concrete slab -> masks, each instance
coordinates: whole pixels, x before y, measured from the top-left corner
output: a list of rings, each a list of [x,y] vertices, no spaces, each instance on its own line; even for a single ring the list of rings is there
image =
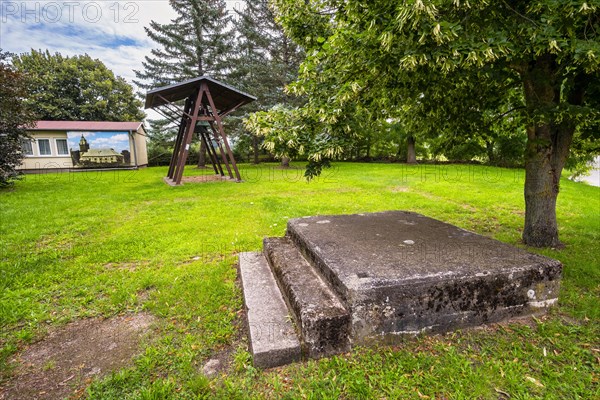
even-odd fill
[[[344,352],[349,350],[350,314],[335,293],[314,268],[310,265],[291,241],[285,238],[266,238],[263,243],[265,255],[274,273],[285,298],[294,316],[300,332],[303,351],[308,357],[315,358]]]
[[[351,339],[353,343],[368,341],[376,337],[432,331],[438,332],[505,319],[513,316],[543,312],[557,301],[562,267],[558,261],[530,253],[515,247],[412,212],[391,211],[377,213],[299,218],[288,221],[288,235],[297,245],[307,259],[320,270],[346,304],[352,315]]]
[[[260,253],[245,252],[239,254],[239,264],[249,329],[251,351],[254,357],[254,366],[261,368],[270,368],[295,362],[301,360],[301,347],[290,316],[274,277],[264,256]]]

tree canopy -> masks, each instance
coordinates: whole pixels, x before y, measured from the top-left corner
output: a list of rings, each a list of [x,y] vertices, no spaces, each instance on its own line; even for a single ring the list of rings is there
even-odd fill
[[[301,48],[285,34],[281,25],[277,23],[274,10],[269,0],[258,0],[256,1],[246,1],[242,11],[236,11],[238,16],[236,46],[236,56],[228,77],[243,89],[252,93],[260,93],[260,97],[253,103],[258,109],[284,103],[297,101],[284,91],[285,86],[296,79],[298,67],[304,56]]]
[[[143,62],[143,70],[136,72],[136,85],[143,89],[153,89],[200,76],[207,75],[222,80],[228,73],[233,55],[233,30],[230,25],[232,21],[224,0],[172,0],[170,4],[177,16],[168,23],[163,24],[153,21],[145,29],[147,35],[159,46],[152,50],[150,56],[146,56]],[[157,121],[155,126],[172,127],[177,117],[173,115],[169,120]],[[204,167],[206,149],[202,141],[198,162],[198,167]],[[153,143],[152,149],[168,152],[163,143]]]
[[[505,0],[501,1],[420,0],[408,1],[307,0],[301,3],[291,0],[275,0],[281,22],[287,33],[307,50],[307,57],[301,66],[299,79],[289,87],[291,93],[309,96],[306,106],[284,111],[277,109],[251,117],[247,125],[256,132],[265,135],[267,145],[273,147],[284,143],[287,152],[303,152],[312,162],[308,173],[318,173],[322,164],[342,153],[344,143],[360,134],[359,125],[388,118],[411,119],[415,130],[421,132],[443,131],[445,136],[454,135],[460,140],[468,140],[475,133],[485,131],[509,118],[518,120],[527,133],[525,198],[526,214],[523,236],[525,243],[536,246],[559,246],[555,209],[560,177],[573,141],[585,141],[598,136],[600,108],[598,102],[600,58],[600,6],[597,2],[542,0],[526,2]]]
[[[94,59],[87,55],[81,55],[70,57],[63,56],[59,53],[51,54],[47,49],[46,52],[33,50],[29,53],[25,53],[15,57],[13,61],[15,68],[29,77],[29,86],[26,104],[31,107],[41,120],[77,120],[136,121],[143,119],[145,115],[141,111],[141,102],[135,97],[132,87],[121,77],[116,76],[100,60]]]
[[[143,70],[136,72],[136,84],[143,89],[152,89],[202,75],[207,75],[222,80],[258,97],[258,101],[243,108],[227,119],[228,131],[235,136],[238,153],[244,153],[251,147],[258,162],[259,143],[255,135],[248,135],[241,121],[247,113],[271,107],[279,103],[299,102],[298,98],[284,92],[284,86],[296,78],[298,67],[303,55],[299,46],[283,33],[283,29],[275,20],[275,14],[268,0],[246,1],[242,9],[228,10],[224,0],[178,0],[170,3],[177,16],[167,24],[151,23],[145,32],[158,45],[143,62]],[[167,152],[170,141],[156,140],[156,147]],[[204,143],[200,143],[199,166],[204,166]],[[156,126],[167,131],[170,125],[158,120]]]
[[[237,138],[236,148],[241,152],[241,147],[252,147],[254,155],[254,162],[258,164],[259,138],[255,135],[249,135],[241,120],[251,113],[260,110],[268,109],[276,105],[283,105],[302,104],[304,98],[292,96],[285,92],[284,87],[296,79],[299,65],[304,55],[301,48],[284,33],[282,27],[276,20],[274,10],[269,0],[257,0],[255,1],[246,1],[243,10],[236,10],[237,18],[236,30],[237,34],[235,46],[236,51],[227,80],[243,90],[256,96],[258,100],[246,106],[232,116],[228,123]]]
[[[224,78],[229,68],[229,63],[233,48],[233,34],[230,26],[231,20],[224,0],[173,0],[169,3],[178,16],[165,25],[152,20],[149,27],[145,27],[146,33],[159,47],[152,50],[151,55],[145,57],[142,71],[135,71],[137,79],[135,83],[142,89],[151,89],[179,82],[202,75],[209,75],[217,79]]]

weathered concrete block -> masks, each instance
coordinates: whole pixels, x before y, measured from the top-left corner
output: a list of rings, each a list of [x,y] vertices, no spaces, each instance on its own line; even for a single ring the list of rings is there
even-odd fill
[[[288,235],[312,264],[319,269],[345,303],[352,316],[351,341],[358,343],[381,337],[430,331],[439,332],[496,321],[515,316],[542,312],[557,301],[562,268],[559,262],[412,212],[391,211],[378,213],[334,216],[322,216],[293,219],[288,222]]]
[[[318,273],[304,258],[294,244],[286,238],[266,238],[263,243],[265,254],[271,266],[284,295],[294,315],[300,331],[303,349],[307,356],[315,358],[347,351],[349,349],[350,315],[338,297]]]
[[[286,305],[279,290],[278,286],[265,258],[261,253],[246,252],[239,254],[239,265],[242,283],[244,299],[247,310],[247,319],[249,330],[251,351],[254,357],[254,366],[262,368],[269,368],[292,363],[301,359],[301,347]]]

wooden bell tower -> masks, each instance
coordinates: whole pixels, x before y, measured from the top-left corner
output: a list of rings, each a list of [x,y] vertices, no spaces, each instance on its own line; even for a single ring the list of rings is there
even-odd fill
[[[172,185],[180,185],[193,136],[196,132],[208,151],[210,161],[216,174],[225,177],[225,169],[230,179],[240,182],[241,177],[224,130],[223,118],[240,107],[257,99],[223,83],[206,76],[202,76],[187,81],[149,91],[146,96],[145,109],[152,108],[172,122],[177,123],[179,127],[174,149],[165,181]],[[175,104],[183,102],[183,106]]]

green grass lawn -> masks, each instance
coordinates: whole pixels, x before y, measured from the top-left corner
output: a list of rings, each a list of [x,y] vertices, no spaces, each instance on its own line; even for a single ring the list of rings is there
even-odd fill
[[[288,218],[313,215],[409,209],[518,246],[524,216],[523,171],[479,166],[409,166],[397,164],[337,164],[310,184],[303,179],[301,169],[282,170],[266,165],[240,167],[245,183],[215,182],[171,187],[162,182],[166,168],[125,171],[30,175],[9,190],[0,190],[0,366],[3,380],[11,376],[10,357],[55,327],[80,318],[114,315],[144,310],[158,317],[154,340],[148,341],[132,366],[91,384],[85,394],[93,399],[240,398],[509,398],[600,398],[600,188],[563,180],[558,202],[558,217],[564,250],[532,250],[563,261],[564,273],[560,304],[549,316],[529,324],[508,324],[487,329],[465,330],[445,335],[407,339],[392,346],[370,349],[357,348],[351,354],[264,371],[254,369],[240,327],[242,304],[236,269],[238,251],[260,251],[263,236],[283,236]],[[227,373],[211,381],[202,376],[202,366],[210,357],[231,350],[232,363]],[[185,174],[199,174],[190,166]]]

